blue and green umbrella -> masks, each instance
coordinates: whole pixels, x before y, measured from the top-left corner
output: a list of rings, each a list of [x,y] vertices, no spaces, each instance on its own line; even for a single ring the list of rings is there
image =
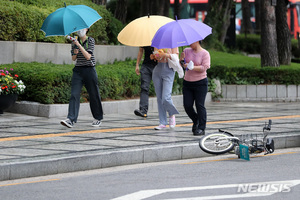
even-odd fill
[[[91,26],[100,19],[102,18],[95,10],[87,6],[83,5],[72,5],[66,6],[66,3],[65,6],[56,10],[56,11],[50,14],[45,20],[41,28],[42,31],[45,32],[46,36],[65,36],[77,31],[85,28],[89,28]]]

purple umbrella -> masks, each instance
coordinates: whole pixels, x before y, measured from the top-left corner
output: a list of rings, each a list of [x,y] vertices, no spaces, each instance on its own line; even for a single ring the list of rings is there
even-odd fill
[[[152,40],[152,42],[151,46],[155,47],[159,49],[166,48],[172,48],[189,45],[197,41],[203,40],[204,38],[212,33],[212,28],[205,24],[201,22],[197,21],[193,19],[180,19],[182,20],[178,20],[170,22],[159,28]]]

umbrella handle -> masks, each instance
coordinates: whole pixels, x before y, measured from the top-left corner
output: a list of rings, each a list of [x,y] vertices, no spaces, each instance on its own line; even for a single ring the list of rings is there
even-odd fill
[[[184,60],[181,60],[180,63],[182,66],[187,63],[186,62],[185,58],[184,57]],[[190,69],[186,68],[185,67],[185,71],[188,71]]]
[[[185,65],[186,63],[185,57],[183,61],[184,63]],[[185,70],[188,71],[189,70],[187,66]]]

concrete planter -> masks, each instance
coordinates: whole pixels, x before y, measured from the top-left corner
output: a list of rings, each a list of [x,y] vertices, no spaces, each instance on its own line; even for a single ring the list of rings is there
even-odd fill
[[[8,111],[10,112],[30,115],[34,116],[47,117],[51,118],[52,117],[66,117],[68,110],[68,104],[42,104],[34,102],[24,101],[16,102]],[[133,113],[133,111],[139,107],[139,99],[133,99],[129,100],[107,101],[102,101],[103,110],[104,114],[110,114]],[[80,108],[79,115],[91,115],[89,103],[81,103]],[[173,102],[176,107],[183,107],[183,99],[182,95],[173,95],[172,98]],[[153,110],[157,110],[157,101],[156,97],[150,97],[149,100],[149,111]],[[211,102],[211,93],[209,92],[206,98],[206,103]]]
[[[6,95],[0,95],[0,114],[3,114],[3,112],[11,107],[16,101],[18,97],[18,95],[16,94],[10,94]]]
[[[274,102],[296,102],[300,101],[300,86],[298,85],[222,85],[222,96],[224,97],[219,100],[224,101],[253,101]]]
[[[5,41],[0,41],[0,64],[9,64],[15,62],[35,62],[46,63],[51,62],[55,64],[74,64],[71,58],[70,50],[71,48],[71,44],[46,43],[36,42]],[[94,53],[95,57],[97,63],[102,64],[111,63],[117,60],[125,60],[126,58],[137,59],[138,47],[134,47],[119,45],[95,45],[95,49]]]

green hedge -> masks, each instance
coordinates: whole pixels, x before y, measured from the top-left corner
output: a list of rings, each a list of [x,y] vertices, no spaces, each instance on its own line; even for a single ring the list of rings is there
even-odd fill
[[[239,34],[241,35],[236,35],[236,48],[241,51],[250,54],[259,54],[260,52],[261,44],[260,35],[248,34],[247,33],[247,37],[243,34]]]
[[[247,33],[247,37],[243,34],[241,34],[236,36],[236,48],[240,51],[245,52],[249,54],[260,54],[261,42],[260,35],[248,34]],[[292,55],[294,59],[300,59],[300,51],[299,47],[298,42],[296,39],[292,38],[291,42],[292,48]]]
[[[293,84],[300,85],[300,64],[293,63],[289,66],[271,67],[260,67],[260,58],[256,58],[244,56],[239,54],[231,54],[222,52],[210,51],[211,55],[211,67],[208,71],[208,77],[212,79],[212,78],[216,78],[220,80],[225,84],[282,84],[289,85]]]
[[[124,27],[122,23],[114,18],[110,12],[106,10],[104,6],[97,5],[88,0],[46,0],[48,1],[40,0],[17,0],[13,1],[7,0],[1,0],[0,5],[0,40],[9,41],[30,41],[47,42],[64,43],[69,41],[61,36],[57,36],[45,37],[45,34],[40,29],[46,17],[57,9],[64,6],[64,1],[68,5],[86,5],[96,10],[100,14],[102,18],[93,25],[90,29],[89,36],[95,38],[96,44],[119,44],[116,39],[119,32]]]
[[[71,90],[71,80],[73,65],[65,65],[47,64],[32,62],[34,63],[19,63],[0,65],[0,68],[13,68],[13,74],[18,74],[20,78],[26,85],[25,93],[19,96],[19,100],[33,101],[45,104],[62,103],[68,103],[69,101]],[[140,76],[137,76],[135,72],[135,60],[129,60],[122,62],[115,62],[114,64],[100,65],[96,66],[99,82],[99,87],[102,100],[114,100],[132,98],[137,98],[140,94]],[[173,90],[173,94],[181,94],[182,88],[182,81],[176,74]],[[81,102],[86,102],[88,99],[88,95],[84,87],[81,96]],[[149,96],[155,96],[155,92],[153,84],[151,82]]]
[[[300,67],[282,67],[278,68],[272,67],[265,67],[261,68],[261,67],[246,66],[238,67],[218,66],[214,66],[210,69],[208,74],[210,78],[216,78],[221,80],[225,84],[257,84],[255,85],[262,84],[274,84],[295,85],[300,85]]]
[[[213,51],[209,51],[211,55],[211,67],[207,72],[209,80],[209,91],[213,93],[215,85],[211,79],[217,78],[224,84],[282,84],[289,85],[291,84],[300,85],[300,64],[292,63],[291,66],[269,67],[260,67],[260,58],[252,58],[238,54],[230,54],[222,52]],[[71,80],[73,65],[61,65],[48,63],[46,64],[33,62],[35,63],[17,63],[0,65],[0,68],[14,68],[13,74],[18,74],[20,78],[26,85],[25,93],[20,96],[19,100],[35,101],[46,104],[61,103],[68,103],[71,90]],[[138,98],[140,94],[140,77],[135,74],[135,66],[136,60],[128,60],[124,61],[117,61],[112,64],[100,65],[95,66],[98,74],[100,92],[102,100],[114,100],[132,98]],[[183,79],[179,79],[176,72],[173,88],[173,94],[182,94],[182,85]],[[81,102],[86,102],[88,99],[87,91],[83,88]],[[151,82],[150,92],[150,96],[155,96],[155,90]]]

